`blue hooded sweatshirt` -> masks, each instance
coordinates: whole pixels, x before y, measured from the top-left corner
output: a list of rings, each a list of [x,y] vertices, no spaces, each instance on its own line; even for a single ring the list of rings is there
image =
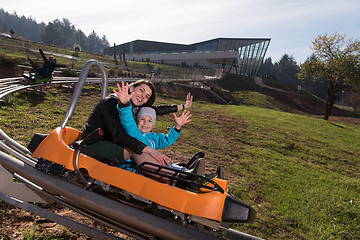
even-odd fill
[[[159,133],[155,133],[151,132],[147,133],[142,133],[137,126],[137,124],[133,116],[132,109],[132,105],[120,108],[118,103],[117,108],[119,112],[120,120],[121,124],[128,134],[133,137],[143,142],[147,145],[154,149],[159,149],[167,147],[175,143],[178,137],[180,136],[181,132],[176,131],[174,127],[171,127],[169,134]]]

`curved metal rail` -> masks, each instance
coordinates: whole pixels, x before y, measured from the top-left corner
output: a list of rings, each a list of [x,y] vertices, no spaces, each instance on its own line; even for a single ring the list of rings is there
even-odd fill
[[[106,97],[108,86],[108,79],[107,75],[106,70],[98,61],[94,60],[89,60],[84,66],[80,74],[78,82],[76,86],[69,106],[65,115],[65,119],[61,126],[62,130],[64,128],[67,122],[72,116],[79,98],[86,81],[87,76],[89,72],[91,66],[95,65],[99,68],[102,74],[102,80],[101,99],[102,99]]]
[[[187,228],[175,223],[173,223],[101,195],[87,190],[47,174],[41,172],[34,168],[37,159],[32,158],[29,150],[9,137],[0,128],[0,148],[9,153],[10,155],[0,151],[0,165],[13,174],[16,178],[24,183],[32,190],[71,208],[76,211],[114,229],[139,239],[151,239],[155,236],[164,239],[184,240],[185,239],[219,239],[213,236]],[[76,87],[61,128],[64,128],[67,122],[72,116],[81,92],[86,80],[86,77],[91,66],[95,65],[100,68],[103,76],[102,79],[103,86],[101,92],[101,99],[105,97],[107,92],[108,81],[106,71],[102,65],[95,60],[91,60],[85,64]],[[17,91],[28,88],[51,84],[60,84],[65,82],[63,81],[30,85],[18,85],[19,78],[8,79],[0,80],[0,99],[4,98],[10,94]],[[232,229],[228,229],[225,237],[229,239],[258,240],[261,239]],[[107,233],[102,233],[97,231],[89,230],[86,234],[95,237],[101,236],[101,239],[110,239]],[[65,225],[62,220],[57,223]],[[31,211],[28,205],[25,210]],[[72,80],[67,82],[72,83],[77,82]],[[4,199],[4,194],[0,196]],[[52,215],[46,214],[52,218]],[[90,235],[94,232],[95,235]]]

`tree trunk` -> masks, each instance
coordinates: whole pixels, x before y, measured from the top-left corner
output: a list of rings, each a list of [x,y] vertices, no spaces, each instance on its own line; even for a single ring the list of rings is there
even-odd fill
[[[114,62],[116,67],[118,65],[117,58],[116,46],[114,42]]]
[[[325,110],[324,119],[327,120],[328,120],[332,110],[333,110],[333,106],[337,97],[338,87],[337,89],[337,84],[332,81],[329,81],[329,86],[327,90],[327,95],[326,99]]]

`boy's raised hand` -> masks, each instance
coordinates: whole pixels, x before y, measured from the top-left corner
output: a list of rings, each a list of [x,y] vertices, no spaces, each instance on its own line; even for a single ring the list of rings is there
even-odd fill
[[[190,111],[184,110],[180,116],[178,118],[174,112],[173,116],[174,114],[175,124],[175,129],[180,130],[183,125],[191,121],[191,116]]]
[[[119,83],[117,83],[118,91],[115,90],[117,89],[113,89],[113,92],[117,95],[119,99],[122,104],[126,104],[130,101],[131,97],[136,93],[134,92],[132,92],[129,94],[128,88],[129,90],[128,83],[124,84],[124,82],[122,82],[120,87]]]

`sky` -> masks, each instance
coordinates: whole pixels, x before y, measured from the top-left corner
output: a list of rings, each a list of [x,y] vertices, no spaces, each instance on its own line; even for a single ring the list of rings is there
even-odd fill
[[[216,38],[272,38],[265,58],[271,57],[273,62],[279,61],[284,54],[292,56],[298,64],[302,63],[312,54],[311,45],[318,35],[338,33],[345,34],[350,38],[360,40],[360,0],[354,0],[221,0],[154,0],[150,1],[138,0],[125,1],[121,0],[87,0],[59,1],[37,0],[0,0],[0,7],[11,14],[15,12],[19,16],[31,17],[39,23],[43,22],[47,24],[57,19],[67,18],[76,28],[82,30],[87,36],[93,30],[101,37],[105,35],[111,46],[139,39],[144,40],[186,44],[200,42]]]

